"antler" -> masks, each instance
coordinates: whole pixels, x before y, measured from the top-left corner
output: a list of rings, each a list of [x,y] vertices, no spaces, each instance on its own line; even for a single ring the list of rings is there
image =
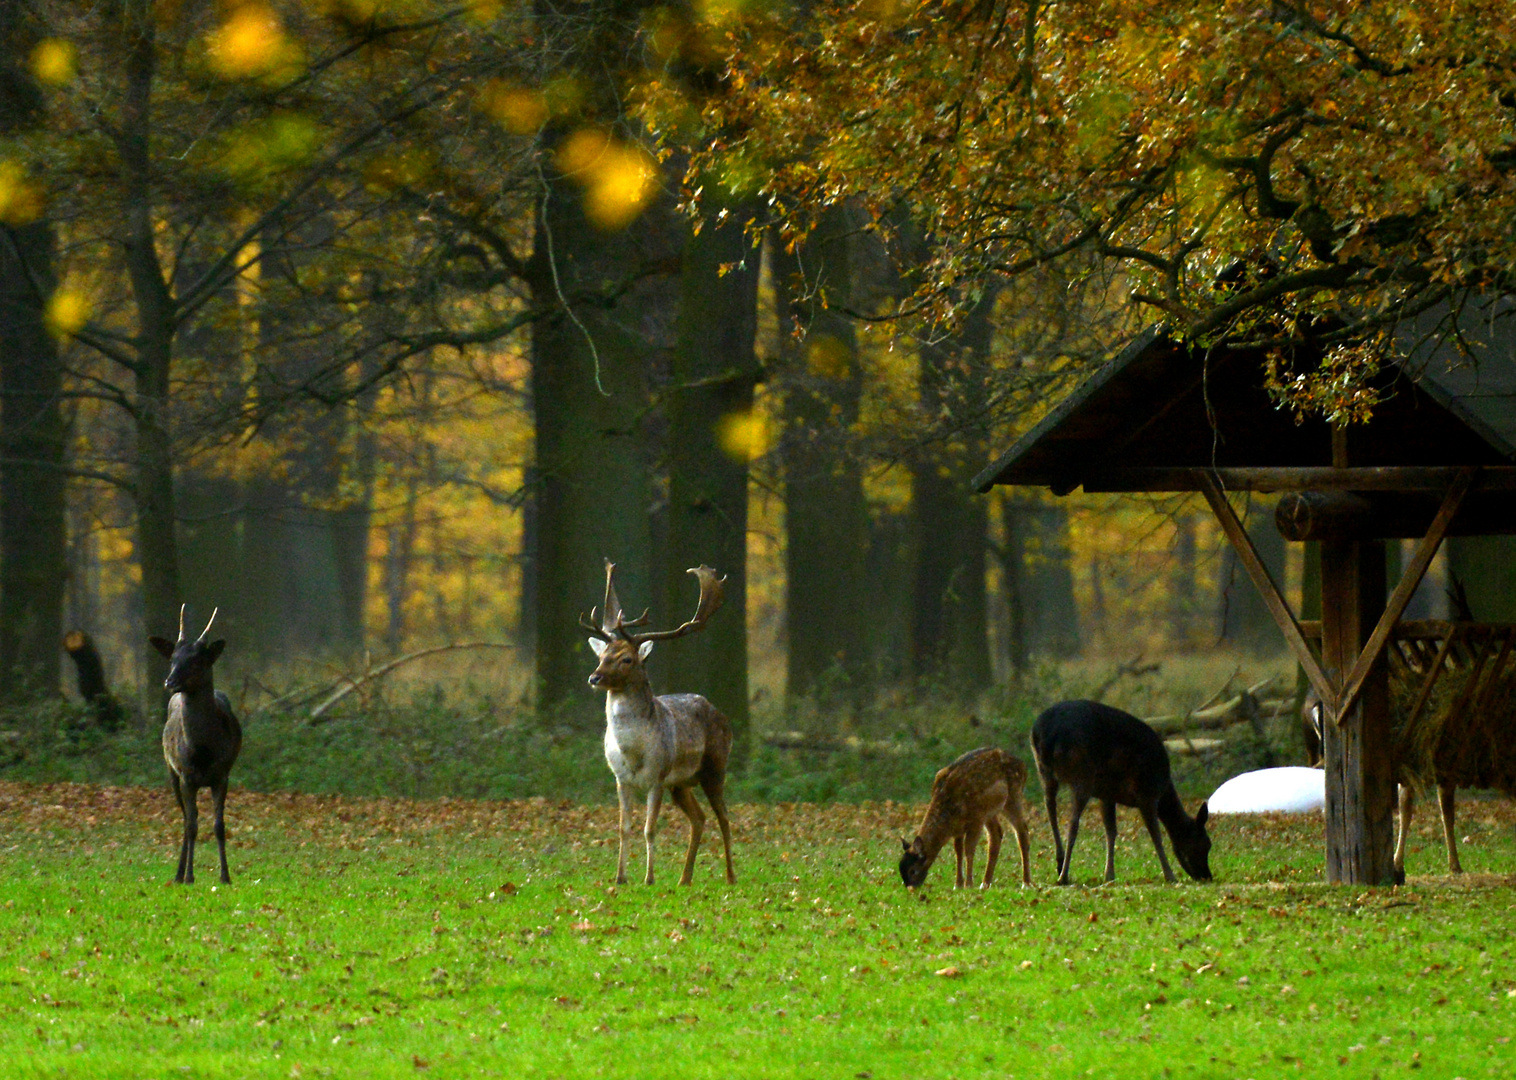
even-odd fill
[[[179,625],[177,643],[183,643],[185,640],[184,621],[186,605],[181,603],[181,609],[179,615]]]
[[[210,629],[219,610],[219,606],[213,609],[212,616],[199,636],[198,641],[204,641],[207,637]],[[181,608],[181,624],[183,613]],[[181,631],[181,639],[182,637],[182,629]]]
[[[630,641],[630,636],[626,634],[625,628],[642,625],[648,621],[649,611],[645,612],[635,620],[626,621],[614,585],[615,564],[607,559],[605,563],[606,569],[606,582],[604,604],[603,608],[593,608],[587,619],[582,612],[579,617],[579,624],[596,638],[608,642],[618,635]]]
[[[629,634],[621,627],[636,625],[646,622],[647,613],[634,623],[622,623],[617,627],[626,639],[635,643],[669,640],[700,630],[724,602],[724,589],[725,575],[718,577],[715,569],[703,564],[697,568],[691,568],[686,572],[696,576],[700,584],[700,594],[695,615],[675,630]]]

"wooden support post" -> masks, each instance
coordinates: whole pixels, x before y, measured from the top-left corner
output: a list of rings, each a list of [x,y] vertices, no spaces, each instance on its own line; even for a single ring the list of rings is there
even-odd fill
[[[1393,812],[1396,790],[1390,752],[1388,667],[1382,655],[1367,669],[1353,707],[1324,726],[1323,756],[1326,775],[1326,877],[1329,882],[1376,885],[1393,883]],[[1385,605],[1385,562],[1383,541],[1322,541],[1323,662],[1329,671],[1343,671],[1357,659]]]
[[[1323,703],[1336,702],[1339,692],[1338,685],[1325,675],[1306,642],[1300,627],[1273,578],[1259,556],[1249,536],[1227,501],[1225,493],[1213,476],[1203,473],[1199,477],[1198,484],[1244,568],[1252,579],[1266,606]]]

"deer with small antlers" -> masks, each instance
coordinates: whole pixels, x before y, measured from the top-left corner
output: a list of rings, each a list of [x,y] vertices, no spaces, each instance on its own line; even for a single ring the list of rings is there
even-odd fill
[[[214,689],[212,667],[227,643],[223,640],[206,641],[216,610],[197,639],[187,642],[184,629],[184,609],[181,605],[177,642],[171,643],[163,637],[149,637],[150,644],[171,663],[164,685],[171,692],[161,741],[172,785],[183,816],[183,835],[175,883],[193,884],[194,847],[198,831],[197,793],[203,786],[211,789],[214,806],[214,830],[220,857],[220,882],[230,884],[225,842],[224,807],[230,771],[240,751],[243,733],[226,695]]]
[[[656,825],[665,788],[690,823],[691,835],[680,884],[690,885],[705,818],[692,791],[696,783],[703,789],[719,824],[724,848],[726,881],[735,883],[729,825],[723,791],[732,738],[731,722],[704,697],[696,694],[653,695],[644,666],[655,642],[679,638],[702,629],[724,600],[723,578],[707,565],[689,570],[700,582],[700,595],[694,617],[674,630],[636,632],[633,628],[647,624],[648,612],[628,622],[615,592],[613,563],[607,560],[603,615],[579,616],[579,624],[591,634],[589,643],[599,662],[588,683],[607,692],[605,754],[616,781],[620,812],[617,884],[626,883],[628,841],[634,817],[633,800],[638,794],[645,798],[646,884],[653,884]]]

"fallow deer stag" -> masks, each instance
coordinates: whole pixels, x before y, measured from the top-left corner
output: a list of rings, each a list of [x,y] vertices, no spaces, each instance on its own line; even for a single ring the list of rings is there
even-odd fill
[[[187,642],[184,630],[184,610],[181,606],[178,639],[172,644],[162,637],[149,637],[150,644],[171,663],[164,687],[171,691],[162,738],[163,751],[184,823],[176,883],[193,884],[194,847],[198,829],[198,789],[209,786],[214,800],[214,830],[220,856],[220,882],[230,883],[225,844],[224,808],[229,774],[240,751],[243,733],[226,695],[214,689],[212,667],[227,643],[223,640],[206,642],[216,611],[198,638]]]
[[[631,628],[647,624],[648,613],[628,622],[613,587],[615,565],[607,560],[603,615],[579,616],[579,623],[592,635],[588,643],[600,660],[588,683],[607,692],[605,757],[616,778],[620,812],[617,884],[626,883],[628,837],[632,826],[634,794],[645,797],[646,884],[653,884],[656,825],[665,788],[690,822],[691,835],[680,884],[690,885],[705,819],[692,791],[697,782],[704,791],[720,826],[724,850],[727,882],[735,882],[728,819],[722,790],[733,737],[730,721],[703,696],[691,694],[652,695],[644,665],[655,642],[678,638],[702,629],[723,601],[723,578],[707,565],[689,570],[700,582],[700,595],[694,617],[674,630],[635,632]]]

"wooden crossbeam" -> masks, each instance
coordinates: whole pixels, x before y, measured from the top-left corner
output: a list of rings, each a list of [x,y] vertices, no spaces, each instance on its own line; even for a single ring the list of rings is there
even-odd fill
[[[1093,471],[1087,475],[1070,477],[1070,487],[1082,485],[1088,492],[1173,491],[1203,491],[1207,478],[1230,491],[1284,492],[1289,491],[1446,492],[1467,466],[1261,467],[1225,467],[1215,468],[1165,467],[1118,467]],[[1486,466],[1481,470],[1478,487],[1481,492],[1508,492],[1516,490],[1516,466]]]
[[[1334,715],[1340,725],[1356,702],[1372,666],[1379,658],[1394,629],[1436,553],[1453,518],[1474,480],[1477,468],[1464,468],[1456,474],[1426,535],[1420,541],[1397,586],[1369,638],[1345,679]]]
[[[1220,484],[1215,476],[1204,471],[1197,475],[1200,488],[1233,548],[1311,683],[1323,703],[1335,702],[1339,690],[1321,667],[1306,641],[1300,626],[1240,521],[1232,509]]]

